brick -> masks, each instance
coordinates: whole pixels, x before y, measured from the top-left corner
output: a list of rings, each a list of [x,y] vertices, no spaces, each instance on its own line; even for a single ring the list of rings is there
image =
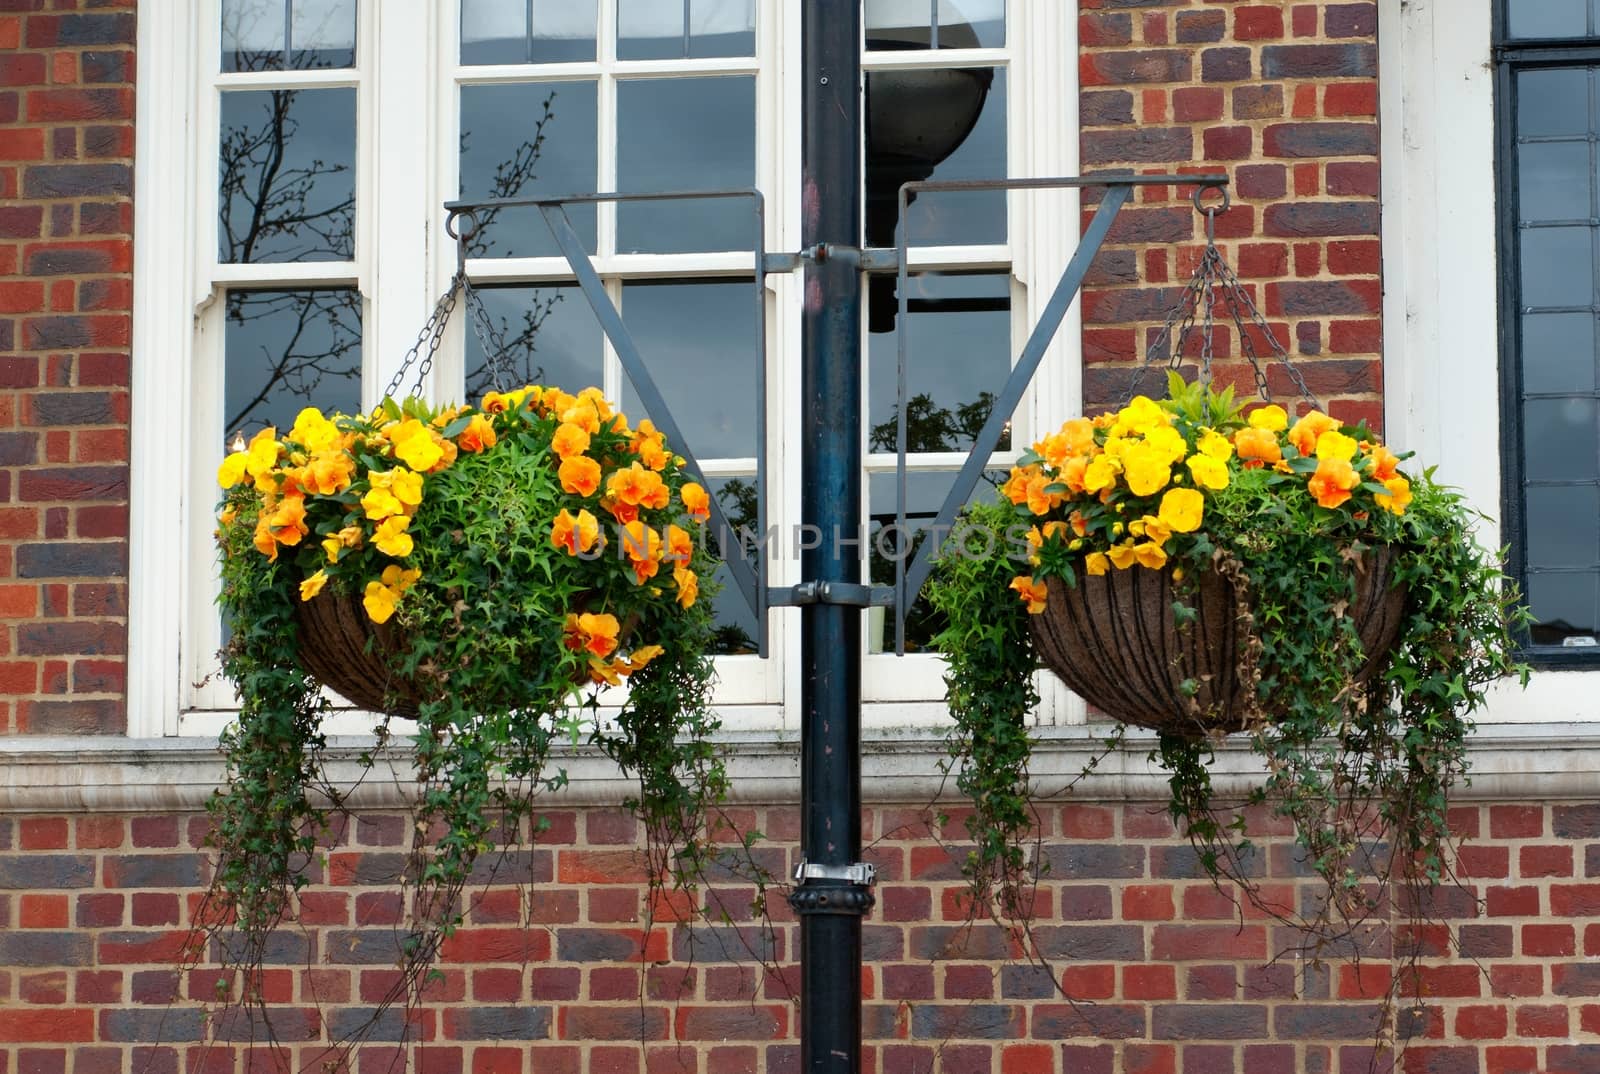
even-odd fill
[[[1551,967],[1551,990],[1555,995],[1568,997],[1591,996],[1600,996],[1600,962],[1589,961],[1580,963],[1557,964]]]
[[[1177,995],[1175,966],[1167,965],[1128,965],[1122,967],[1122,983],[1124,998],[1131,1000],[1151,1000],[1174,999]]]
[[[1373,3],[1353,3],[1349,4],[1332,4],[1327,6],[1324,13],[1324,24],[1326,35],[1331,38],[1374,37],[1377,30],[1377,5]]]
[[[122,624],[87,621],[69,621],[65,622],[32,622],[17,627],[17,652],[21,655],[93,655],[122,654],[126,652],[126,628]]]
[[[1267,316],[1346,316],[1379,313],[1381,306],[1381,290],[1376,280],[1346,280],[1342,281],[1315,281],[1270,283],[1266,285]]]
[[[1216,120],[1221,118],[1224,109],[1225,97],[1223,89],[1211,87],[1187,87],[1172,91],[1173,116],[1175,120],[1186,123]]]
[[[1555,806],[1552,812],[1552,832],[1556,838],[1571,839],[1600,839],[1600,803],[1574,806]]]
[[[22,53],[0,54],[0,86],[13,87],[45,84],[47,80],[47,70],[45,58],[41,53]]]
[[[1547,1057],[1548,1069],[1542,1074],[1589,1074],[1600,1069],[1600,1044],[1570,1044],[1568,1045],[1553,1045],[1548,1049]]]
[[[1213,43],[1222,40],[1226,32],[1226,17],[1223,11],[1217,10],[1201,11],[1190,10],[1177,12],[1175,16],[1175,41],[1180,44],[1203,43]]]
[[[1531,924],[1522,927],[1523,955],[1530,957],[1564,957],[1576,954],[1577,940],[1573,925],[1561,923]]]
[[[1261,76],[1266,79],[1279,78],[1311,79],[1344,78],[1375,79],[1377,74],[1377,46],[1370,44],[1308,44],[1304,45],[1267,45],[1261,49]]]
[[[1084,131],[1079,139],[1084,163],[1091,164],[1138,162],[1188,162],[1193,157],[1193,135],[1187,127],[1147,127],[1133,130],[1100,131],[1096,130]]]
[[[1497,839],[1536,838],[1544,835],[1545,808],[1541,806],[1497,806],[1489,808],[1490,836]]]
[[[1573,875],[1574,864],[1572,847],[1568,845],[1542,846],[1524,846],[1519,849],[1518,864],[1519,875],[1525,878],[1554,877],[1569,877]]]
[[[1078,42],[1081,48],[1127,45],[1132,43],[1132,16],[1124,12],[1085,12],[1079,15],[1078,30]]]
[[[911,1011],[912,1037],[942,1040],[954,1037],[980,1040],[1013,1039],[1022,1036],[1023,1010],[1014,1004],[998,1005],[994,1004],[964,1003],[957,1005],[918,1005]]]
[[[94,1012],[87,1008],[14,1009],[8,1011],[5,1017],[0,1019],[0,1043],[43,1043],[48,1042],[71,1043],[91,1041],[94,1033]]]
[[[43,210],[41,206],[0,206],[0,238],[33,238],[40,234],[43,224]],[[25,281],[8,281],[0,293],[9,296],[14,295],[21,287],[28,295],[37,292],[42,295],[42,289]],[[13,297],[5,297],[5,312],[27,312],[39,307],[28,305]],[[4,142],[0,142],[0,156],[6,155]]]
[[[1209,160],[1242,160],[1251,157],[1253,144],[1253,131],[1248,127],[1210,127],[1203,132],[1202,140],[1204,157]]]
[[[1354,1040],[1361,1041],[1374,1039],[1381,1024],[1381,1012],[1378,1007],[1369,1005],[1331,1005],[1306,1002],[1276,1006],[1273,1012],[1273,1030],[1276,1037],[1291,1040]]]
[[[1142,1005],[1097,1003],[1077,1005],[1057,1004],[1039,1004],[1033,1008],[1031,1035],[1036,1039],[1053,1040],[1085,1037],[1122,1040],[1145,1037],[1146,1033],[1146,1011]],[[1093,1066],[1068,1066],[1076,1074],[1081,1069],[1086,1071],[1100,1069]],[[1109,1072],[1112,1068],[1107,1065],[1103,1069]]]
[[[1035,927],[1035,940],[1039,953],[1047,958],[1062,958],[1082,961],[1105,962],[1143,959],[1145,952],[1143,928],[1133,925],[1053,925]],[[1004,958],[1005,954],[991,955],[986,953],[967,957]]]
[[[30,276],[80,275],[130,272],[132,265],[132,245],[127,239],[58,243],[26,247],[24,253],[24,267]]]
[[[81,78],[86,84],[131,82],[130,62],[133,53],[125,51],[109,51],[89,50],[80,53]]]
[[[1152,1010],[1152,1037],[1163,1040],[1226,1039],[1259,1039],[1267,1035],[1267,1007],[1251,1004],[1198,1003],[1158,1005]]]
[[[1236,120],[1276,118],[1284,115],[1284,99],[1282,85],[1241,86],[1232,90],[1232,116]]]
[[[1151,957],[1169,961],[1214,960],[1225,954],[1241,959],[1261,959],[1267,956],[1265,928],[1258,926],[1161,925],[1155,927],[1152,934]]]
[[[1131,124],[1134,120],[1132,108],[1133,94],[1123,90],[1083,92],[1080,99],[1080,122],[1086,126],[1107,126]]]
[[[668,1028],[667,1011],[662,1008],[583,1006],[565,1006],[559,1010],[558,1035],[563,1040],[601,1040],[642,1041],[666,1039]]]
[[[1542,994],[1544,978],[1543,967],[1538,965],[1498,965],[1490,967],[1490,986],[1491,994],[1497,997],[1514,997],[1537,996]]]
[[[1080,65],[1083,85],[1094,86],[1113,84],[1189,82],[1192,77],[1192,51],[1187,49],[1142,49],[1088,54],[1082,57]]]
[[[1465,1006],[1458,1009],[1455,1020],[1455,1032],[1457,1036],[1468,1039],[1501,1039],[1506,1036],[1508,1024],[1508,1012],[1503,1006]]]
[[[458,1040],[502,1040],[525,1041],[542,1039],[548,1036],[553,1021],[551,1008],[544,1006],[474,1006],[449,1009],[444,1012],[443,1023],[447,1038]]]
[[[1553,885],[1549,888],[1550,912],[1557,917],[1591,917],[1600,916],[1600,883],[1595,884]]]
[[[1331,118],[1353,116],[1376,116],[1378,104],[1377,86],[1372,83],[1341,83],[1328,86],[1324,91],[1323,114]]]
[[[1283,11],[1280,6],[1239,6],[1234,9],[1234,39],[1239,41],[1252,40],[1281,39],[1284,35]]]
[[[88,966],[92,964],[95,950],[93,937],[81,933],[61,931],[29,930],[0,933],[0,963],[10,967]]]
[[[78,854],[0,854],[0,890],[28,890],[91,887],[94,883],[95,869],[93,856]]]
[[[76,314],[30,317],[22,321],[24,348],[32,350],[67,350],[88,347],[102,347],[123,346],[128,343],[130,324],[128,316],[120,314]]]
[[[37,165],[26,169],[23,182],[23,195],[31,199],[125,196],[132,195],[132,170],[129,164],[99,163],[95,164]]]
[[[1459,950],[1462,957],[1479,958],[1508,958],[1514,956],[1514,931],[1509,925],[1464,925],[1460,927]]]
[[[1145,851],[1143,847],[1114,844],[1062,844],[1046,848],[1045,852],[1051,877],[1062,879],[1108,878],[1131,878],[1143,875]]]
[[[1469,1047],[1447,1047],[1415,1044],[1407,1048],[1404,1063],[1406,1074],[1480,1074],[1477,1049]]]
[[[1287,190],[1287,172],[1283,165],[1269,164],[1267,165],[1242,165],[1235,170],[1235,181],[1236,193],[1241,197],[1272,199],[1283,197]]]
[[[1565,1038],[1568,1034],[1568,1011],[1565,1006],[1547,1005],[1533,1005],[1516,1008],[1515,1017],[1515,1027],[1518,1038]]]
[[[1121,915],[1126,920],[1172,920],[1175,911],[1171,886],[1145,885],[1130,885],[1122,890]]]
[[[1201,54],[1201,72],[1203,82],[1231,82],[1246,81],[1252,78],[1252,50],[1245,47],[1220,47],[1203,50]]]

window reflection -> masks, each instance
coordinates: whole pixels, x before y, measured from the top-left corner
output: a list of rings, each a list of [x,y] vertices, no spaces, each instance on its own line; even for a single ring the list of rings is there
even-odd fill
[[[289,428],[301,408],[314,405],[326,412],[358,413],[361,406],[361,299],[357,290],[342,289],[237,291],[227,294],[224,335],[224,435],[230,440],[239,433],[247,438],[263,427]]]
[[[755,0],[616,0],[618,25],[617,55],[620,60],[671,59],[754,55]]]
[[[250,71],[349,67],[355,63],[356,21],[356,0],[222,0],[220,9],[222,71]]]
[[[1600,8],[1600,4],[1593,4],[1593,0],[1507,0],[1507,24],[1509,35],[1514,38],[1533,38],[1582,36],[1594,32],[1591,8]]]
[[[350,88],[229,92],[222,93],[219,156],[219,202],[218,259],[226,263],[350,260],[353,256],[355,201],[355,90]]]
[[[905,49],[1002,47],[1005,43],[1004,0],[866,0],[863,13],[866,32],[866,46],[869,51]]]
[[[484,331],[490,336],[487,349],[475,322],[466,327],[466,369],[464,401],[475,402],[495,386],[497,378],[503,387],[516,387],[529,383],[551,384],[571,393],[602,382],[602,333],[591,309],[576,285],[545,285],[537,286],[481,288],[477,291],[490,325]],[[485,355],[491,350],[497,355],[493,366]]]
[[[744,559],[754,571],[767,550],[762,547],[758,524],[758,507],[756,483],[752,475],[709,479],[709,491],[716,497],[732,531],[732,540],[738,542]],[[754,613],[735,584],[727,567],[719,563],[713,576],[720,589],[712,601],[716,614],[716,640],[712,651],[719,654],[754,654],[757,650],[758,624]],[[725,554],[708,525],[703,530],[715,555],[725,559]]]
[[[463,0],[461,12],[461,63],[465,65],[545,63],[592,61],[596,58],[596,0]]]

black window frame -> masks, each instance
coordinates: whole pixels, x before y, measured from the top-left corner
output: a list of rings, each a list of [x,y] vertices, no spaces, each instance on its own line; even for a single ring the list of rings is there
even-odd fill
[[[1497,0],[1491,11],[1491,33],[1494,74],[1496,227],[1499,303],[1499,380],[1502,490],[1501,538],[1507,548],[1506,570],[1526,597],[1528,575],[1526,521],[1524,506],[1525,459],[1523,410],[1522,329],[1520,307],[1517,150],[1514,126],[1516,114],[1516,73],[1533,69],[1592,66],[1600,69],[1600,23],[1591,37],[1510,39],[1508,21],[1510,0]],[[1537,668],[1600,670],[1600,646],[1571,647],[1534,644],[1527,630],[1519,637],[1521,658]]]

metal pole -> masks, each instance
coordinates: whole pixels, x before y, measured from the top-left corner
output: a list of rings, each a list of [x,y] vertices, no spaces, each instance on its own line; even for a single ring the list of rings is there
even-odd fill
[[[861,477],[860,412],[861,281],[859,257],[828,255],[859,249],[861,158],[860,0],[807,0],[802,12],[803,245],[815,253],[806,263],[802,341],[802,522],[821,542],[802,554],[801,577],[808,582],[859,584]],[[861,1062],[861,921],[874,899],[855,866],[860,852],[860,776],[859,759],[861,606],[824,600],[801,606],[802,705],[802,870],[790,899],[800,921],[802,1070],[807,1074],[857,1074]]]

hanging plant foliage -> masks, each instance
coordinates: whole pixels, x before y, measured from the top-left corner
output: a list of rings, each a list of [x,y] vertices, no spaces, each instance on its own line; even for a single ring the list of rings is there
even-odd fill
[[[971,546],[940,560],[931,596],[950,621],[937,643],[950,662],[951,754],[975,807],[970,826],[977,845],[967,867],[979,894],[1026,907],[1018,892],[1032,880],[1022,842],[1028,834],[1027,717],[1036,698],[1023,685],[1040,665],[1051,668],[1101,712],[1157,732],[1152,758],[1169,774],[1170,812],[1214,878],[1231,878],[1251,891],[1241,806],[1261,803],[1292,821],[1306,860],[1330,888],[1308,928],[1359,920],[1377,904],[1373,879],[1430,887],[1448,873],[1448,795],[1467,770],[1466,741],[1489,684],[1514,672],[1515,597],[1493,558],[1474,542],[1472,511],[1428,472],[1410,475],[1374,435],[1313,410],[1294,422],[1275,404],[1244,412],[1232,396],[1171,374],[1166,400],[1137,397],[1119,411],[1072,420],[1024,453],[996,503],[969,508],[965,524],[1020,538],[992,542],[992,555],[975,557]],[[1222,736],[1241,731],[1263,763],[1259,782],[1243,803],[1214,797],[1208,765]]]
[[[417,399],[387,400],[369,415],[325,415],[308,407],[287,432],[266,428],[221,464],[221,605],[229,633],[221,668],[239,692],[240,716],[221,738],[230,776],[211,803],[218,859],[212,891],[214,921],[230,919],[244,942],[229,948],[242,966],[257,963],[267,933],[286,916],[336,795],[323,776],[325,687],[370,710],[393,716],[415,720],[409,745],[417,783],[414,851],[408,876],[417,910],[404,941],[402,986],[412,988],[460,917],[458,895],[482,854],[530,835],[536,793],[565,782],[551,760],[554,745],[588,741],[640,780],[636,808],[654,845],[679,848],[677,855],[651,855],[691,877],[709,842],[705,817],[726,791],[722,763],[709,743],[712,615],[700,585],[712,565],[699,531],[710,513],[708,495],[648,420],[634,427],[593,387],[573,395],[549,386],[486,395],[479,406],[431,407]],[[607,702],[621,707],[602,713],[598,690],[626,686]]]

